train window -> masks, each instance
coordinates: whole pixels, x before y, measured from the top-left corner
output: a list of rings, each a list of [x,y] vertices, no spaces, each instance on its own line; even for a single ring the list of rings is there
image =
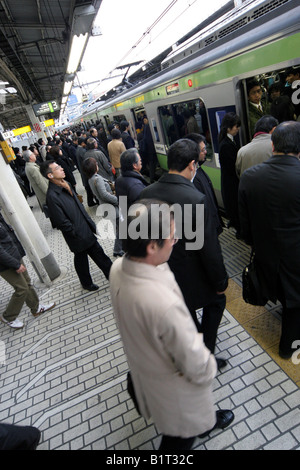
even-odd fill
[[[202,99],[198,99],[164,106],[158,108],[163,130],[163,132],[167,146],[172,145],[177,140],[190,133],[197,133],[203,134],[206,138],[208,151],[207,156],[207,160],[211,160],[213,156],[210,133],[208,123],[207,113],[205,105]]]
[[[160,142],[158,131],[156,123],[156,120],[153,118],[151,118],[151,122],[154,133],[155,138],[155,142]]]
[[[126,117],[124,116],[126,115],[115,115],[117,116],[113,116],[113,121],[119,123],[124,120],[127,121]]]

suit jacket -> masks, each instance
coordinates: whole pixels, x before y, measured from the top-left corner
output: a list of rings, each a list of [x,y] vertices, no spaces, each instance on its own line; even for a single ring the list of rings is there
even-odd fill
[[[274,302],[278,297],[278,280],[281,281],[286,302],[288,308],[300,308],[300,184],[300,162],[297,157],[289,155],[273,155],[269,160],[246,170],[240,179],[239,200],[240,216],[242,235],[246,242],[254,247],[259,279],[268,298]]]
[[[133,139],[130,134],[126,131],[123,131],[121,135],[122,139],[123,142],[126,148],[127,149],[135,147],[135,143]]]
[[[204,222],[203,226],[204,236],[204,246],[200,249],[186,250],[186,244],[193,242],[189,238],[186,225],[183,216],[182,221],[181,233],[182,237],[174,247],[168,263],[181,289],[186,302],[190,310],[194,310],[208,304],[214,300],[216,296],[216,292],[221,292],[226,289],[228,282],[228,278],[224,264],[221,250],[216,229],[212,215],[208,208],[205,196],[197,190],[191,182],[181,175],[173,174],[164,174],[159,180],[142,191],[139,199],[150,198],[154,198],[172,204],[176,203],[180,205],[184,214],[191,220],[192,229],[196,230],[197,218],[197,205],[204,205]],[[199,224],[197,229],[200,230]]]
[[[248,103],[249,115],[249,125],[250,137],[252,138],[254,134],[254,131],[256,123],[261,117],[270,113],[270,105],[264,101],[262,99],[261,103],[262,111],[261,111],[253,104],[249,101]]]
[[[85,250],[89,248],[95,243],[96,239],[95,235],[96,231],[96,226],[85,210],[83,205],[79,201],[74,191],[72,189],[72,197],[67,190],[51,182],[50,181],[47,196],[47,202],[49,217],[51,221],[53,228],[57,228],[62,231],[62,233],[71,251],[77,253]]]
[[[212,382],[216,372],[216,365],[214,357],[204,345],[202,333],[198,333],[174,277],[166,263],[157,267],[143,263],[136,262],[124,257],[114,262],[110,272],[111,299],[131,371],[134,386],[141,414],[147,419],[151,416],[162,434],[186,438],[198,435],[212,428],[216,420],[213,403]]]

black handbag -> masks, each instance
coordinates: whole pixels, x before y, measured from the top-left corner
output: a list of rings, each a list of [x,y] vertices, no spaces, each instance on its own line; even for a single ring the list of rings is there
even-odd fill
[[[242,283],[243,287],[242,292],[243,298],[246,303],[257,306],[263,306],[267,303],[268,299],[263,293],[261,285],[258,278],[255,263],[255,259],[253,249],[250,256],[250,262],[244,269],[242,275]]]

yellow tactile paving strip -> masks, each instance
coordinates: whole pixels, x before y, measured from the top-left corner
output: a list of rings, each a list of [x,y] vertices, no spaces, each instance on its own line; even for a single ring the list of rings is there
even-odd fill
[[[242,295],[242,289],[237,283],[230,279],[228,288],[226,292],[226,308],[230,313],[256,341],[272,358],[293,381],[300,387],[300,365],[293,364],[291,359],[287,360],[280,358],[278,352],[281,329],[281,322],[273,314],[263,307],[252,306],[244,302]]]

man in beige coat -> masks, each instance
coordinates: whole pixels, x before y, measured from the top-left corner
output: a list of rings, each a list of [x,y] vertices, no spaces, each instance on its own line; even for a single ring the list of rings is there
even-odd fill
[[[49,182],[47,179],[42,176],[40,170],[40,166],[36,162],[36,157],[34,153],[29,150],[23,151],[23,157],[26,162],[25,169],[25,173],[36,196],[40,206],[42,210],[44,205],[46,204],[46,196],[48,188]]]
[[[110,161],[111,163],[114,167],[116,171],[116,177],[118,177],[119,176],[121,172],[121,168],[120,157],[123,152],[127,150],[122,140],[121,133],[118,129],[113,129],[111,132],[112,139],[108,144],[108,149]]]
[[[174,276],[167,263],[175,243],[174,221],[168,205],[164,204],[165,210],[164,217],[157,217],[153,207],[163,207],[154,201],[146,200],[132,206],[137,208],[136,213],[128,217],[127,239],[123,241],[125,246],[126,256],[115,261],[110,272],[111,298],[131,372],[135,392],[140,411],[145,419],[152,418],[159,430],[164,435],[159,450],[186,450],[191,449],[196,436],[205,437],[213,428],[225,428],[234,420],[234,414],[228,410],[215,411],[213,400],[212,383],[217,371],[215,358],[203,343],[203,333],[198,333]],[[133,229],[139,216],[140,227],[147,227],[146,232],[152,235],[144,237],[145,231],[141,230],[137,239]],[[159,235],[153,239],[153,227]]]

